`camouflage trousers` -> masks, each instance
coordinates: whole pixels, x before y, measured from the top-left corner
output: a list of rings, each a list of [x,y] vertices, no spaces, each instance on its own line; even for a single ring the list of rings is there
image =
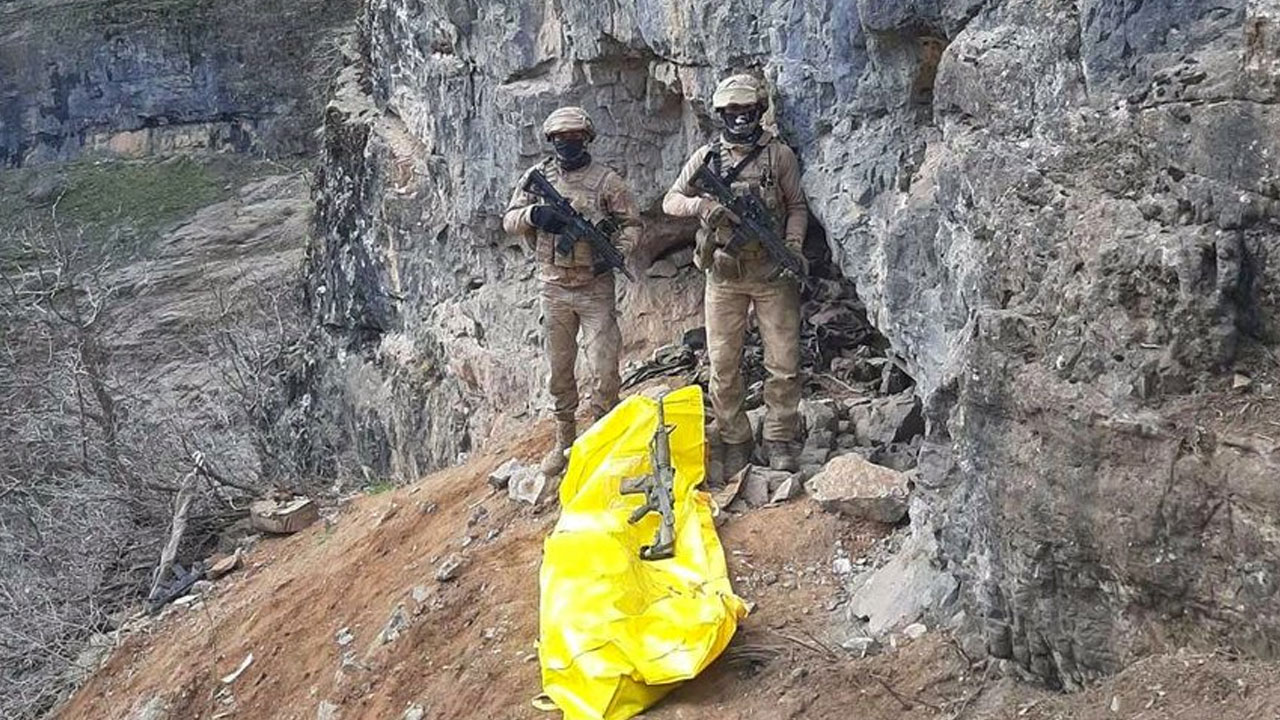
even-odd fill
[[[541,302],[546,348],[550,364],[549,391],[553,399],[553,414],[558,421],[573,421],[579,405],[579,393],[575,369],[580,345],[586,357],[589,373],[587,385],[589,410],[593,417],[602,416],[617,404],[620,384],[619,363],[621,336],[617,319],[614,277],[610,274],[601,274],[583,286],[567,287],[545,282],[541,286]]]
[[[713,271],[707,275],[705,290],[705,309],[710,370],[710,398],[723,442],[734,444],[752,441],[752,430],[744,408],[744,384],[741,371],[749,308],[753,306],[764,347],[764,363],[767,374],[764,387],[764,398],[767,409],[763,429],[763,439],[773,441],[793,441],[798,439],[798,406],[801,388],[798,375],[800,358],[799,340],[800,302],[798,286],[794,281],[786,279],[765,280],[757,273],[744,273],[743,279],[725,279]]]

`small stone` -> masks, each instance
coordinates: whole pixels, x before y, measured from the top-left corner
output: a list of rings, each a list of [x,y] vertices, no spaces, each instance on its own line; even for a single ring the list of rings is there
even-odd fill
[[[378,639],[380,644],[387,644],[394,641],[399,638],[403,631],[409,624],[409,618],[407,613],[403,604],[397,604],[393,610],[386,624],[380,633]]]
[[[411,594],[413,601],[418,604],[422,604],[426,602],[430,595],[428,588],[423,585],[418,585],[413,587]]]
[[[924,420],[920,401],[911,393],[907,392],[891,397],[878,398],[870,402],[858,401],[849,403],[846,408],[858,445],[872,447],[886,445],[892,442],[905,442],[924,432]]]
[[[382,513],[376,525],[380,526],[394,518],[398,513],[400,508],[398,504],[393,503]]]
[[[857,454],[851,453],[835,457],[814,477],[805,486],[809,494],[827,511],[884,523],[896,523],[904,517],[908,508],[907,502],[909,487],[907,477],[902,473],[872,464]]]
[[[848,557],[838,557],[833,562],[833,572],[837,575],[847,575],[851,573],[854,566]]]
[[[194,583],[191,588],[191,593],[195,595],[205,595],[211,592],[215,587],[212,582],[205,580],[201,580]]]
[[[457,578],[464,563],[464,558],[460,555],[455,553],[448,556],[438,565],[435,576],[439,582],[447,582],[455,580]]]
[[[834,403],[830,400],[820,401],[801,400],[798,410],[803,419],[807,436],[823,433],[828,436],[837,428],[837,415]]]
[[[1238,391],[1242,391],[1247,389],[1252,385],[1253,381],[1249,376],[1239,373],[1233,374],[1232,389]]]
[[[495,539],[499,536],[501,532],[500,528],[495,528],[490,529],[486,534],[485,539],[486,542],[489,542]]]
[[[483,521],[489,514],[487,509],[482,506],[477,506],[468,519],[467,524],[468,527],[472,527]]]
[[[768,482],[768,475],[760,468],[754,467],[749,468],[744,479],[740,493],[740,497],[752,508],[762,507],[770,501]]]
[[[911,640],[918,640],[926,634],[928,630],[927,626],[921,623],[914,623],[903,628],[902,633],[904,636]]]
[[[426,716],[426,709],[421,705],[413,705],[407,709],[403,716],[403,720],[424,720]]]
[[[800,473],[793,473],[788,476],[773,492],[770,503],[775,504],[786,502],[802,495],[804,490],[803,477]]]
[[[354,640],[354,636],[349,627],[343,627],[336,633],[335,638],[336,643],[341,647],[344,647],[348,645]]]
[[[876,654],[880,651],[881,647],[879,642],[873,638],[860,636],[848,639],[840,645],[842,648],[852,653],[859,658],[864,658]]]
[[[242,566],[242,554],[238,551],[212,564],[206,572],[206,577],[211,580],[217,580],[225,576],[238,569]]]
[[[317,720],[338,720],[339,716],[338,711],[338,706],[328,701],[321,701],[317,710]]]

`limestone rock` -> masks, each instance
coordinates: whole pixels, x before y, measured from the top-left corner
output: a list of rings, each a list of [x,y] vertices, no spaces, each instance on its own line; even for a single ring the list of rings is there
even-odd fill
[[[218,580],[236,570],[242,566],[242,557],[241,552],[237,551],[232,554],[217,561],[211,564],[205,574],[209,580]]]
[[[465,559],[462,555],[454,553],[443,559],[437,567],[435,575],[437,581],[442,582],[449,582],[455,580],[460,573],[462,568],[465,563]]]
[[[510,476],[507,489],[509,498],[514,501],[535,505],[540,504],[552,496],[558,488],[558,483],[551,480],[544,475],[538,467],[519,467]]]
[[[911,393],[904,393],[886,398],[877,398],[870,401],[850,405],[847,410],[859,445],[880,446],[897,441],[909,441],[915,436],[923,433],[924,427],[920,401]]]
[[[512,476],[516,474],[520,468],[520,464],[517,459],[511,458],[504,462],[489,475],[488,480],[489,484],[496,490],[506,490],[509,486]]]
[[[945,609],[954,599],[959,584],[953,576],[934,567],[933,561],[937,548],[930,540],[912,537],[884,567],[861,574],[850,583],[851,597],[847,611],[853,620],[866,623],[867,632],[873,637],[881,638],[916,622],[929,613],[936,613]]]
[[[895,523],[903,518],[908,508],[907,501],[909,490],[907,478],[902,473],[873,464],[853,453],[835,457],[819,473],[806,483],[805,489],[825,510],[884,523]]]
[[[254,528],[263,532],[278,534],[290,534],[298,532],[316,521],[319,517],[318,506],[310,498],[297,498],[287,501],[266,500],[253,502],[250,507],[250,516]]]
[[[791,473],[775,487],[771,491],[770,504],[776,504],[786,502],[800,496],[804,493],[803,473]]]
[[[387,622],[379,634],[378,639],[379,644],[387,644],[393,642],[399,638],[404,629],[408,627],[409,623],[409,616],[404,605],[401,603],[396,605],[389,617]]]
[[[741,486],[740,497],[750,507],[755,508],[762,507],[770,501],[769,477],[770,471],[765,468],[754,466],[748,466]]]

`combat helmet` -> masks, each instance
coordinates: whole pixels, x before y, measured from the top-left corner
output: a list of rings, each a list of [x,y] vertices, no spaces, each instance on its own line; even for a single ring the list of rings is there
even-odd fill
[[[767,97],[761,82],[754,76],[747,74],[737,74],[726,78],[719,82],[713,94],[712,103],[714,109],[718,111],[732,105],[767,105]]]
[[[543,133],[545,138],[550,139],[551,135],[564,132],[585,131],[589,140],[594,140],[596,135],[593,122],[589,115],[581,107],[573,106],[565,106],[557,109],[550,113],[543,124]]]

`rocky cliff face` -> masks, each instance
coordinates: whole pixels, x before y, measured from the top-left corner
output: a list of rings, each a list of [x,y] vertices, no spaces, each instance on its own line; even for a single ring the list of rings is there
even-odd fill
[[[1280,207],[1280,7],[1261,0],[1159,4],[1130,0],[991,0],[635,3],[373,0],[326,120],[325,165],[318,196],[322,235],[311,249],[311,305],[332,351],[318,371],[313,399],[343,421],[343,462],[379,473],[407,473],[450,460],[504,421],[495,407],[532,417],[542,400],[531,261],[500,235],[499,216],[515,177],[543,151],[537,128],[548,110],[568,102],[584,105],[599,123],[596,157],[625,173],[647,211],[655,255],[688,241],[688,229],[660,217],[659,198],[688,152],[712,131],[707,105],[714,81],[731,70],[759,70],[772,84],[779,128],[804,162],[804,186],[840,270],[855,280],[873,321],[907,362],[925,404],[928,429],[912,511],[913,533],[937,542],[934,564],[959,578],[968,632],[984,638],[986,648],[1052,685],[1072,687],[1165,644],[1231,644],[1248,652],[1271,654],[1280,629],[1271,413],[1278,211]],[[623,309],[632,351],[697,321],[698,278],[688,270],[676,278],[625,289]],[[1231,367],[1254,378],[1232,391]]]
[[[356,6],[352,0],[253,3],[194,0],[14,0],[0,5],[0,168],[69,159],[91,149],[130,157],[191,149],[254,151],[274,155],[298,154],[314,147],[312,136],[336,50],[336,34],[348,26]]]

